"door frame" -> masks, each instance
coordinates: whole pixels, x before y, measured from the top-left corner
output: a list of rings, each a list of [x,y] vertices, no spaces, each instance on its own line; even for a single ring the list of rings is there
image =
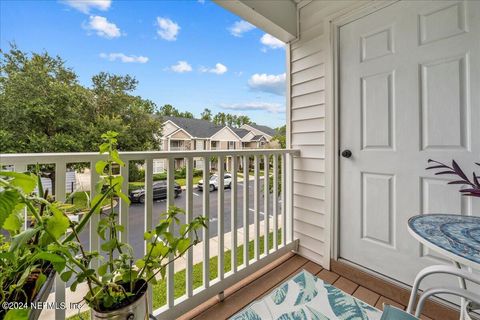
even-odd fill
[[[327,31],[329,38],[329,44],[326,50],[329,57],[325,66],[325,78],[326,132],[325,142],[328,150],[333,152],[326,156],[326,200],[327,212],[331,213],[330,224],[330,259],[334,260],[374,276],[379,279],[395,286],[406,289],[410,291],[411,287],[402,282],[340,257],[339,249],[340,245],[340,141],[340,115],[341,103],[339,94],[340,82],[339,70],[340,62],[340,28],[345,25],[383,9],[389,6],[404,0],[378,0],[356,5],[352,5],[346,10],[335,13],[325,18]],[[431,300],[441,305],[453,308],[458,308],[450,302],[434,296]]]
[[[331,207],[326,209],[332,214],[330,227],[332,231],[330,235],[331,251],[330,257],[334,260],[341,260],[339,249],[340,245],[340,154],[340,115],[341,103],[339,94],[340,82],[339,70],[340,62],[340,28],[345,25],[385,8],[402,0],[383,0],[381,1],[371,1],[352,7],[346,12],[337,13],[327,17],[326,20],[328,24],[330,35],[329,49],[330,62],[326,67],[326,79],[331,79],[326,84],[326,98],[327,114],[330,115],[326,124],[327,128],[326,143],[331,146],[327,149],[332,151],[326,160],[327,185],[329,185],[326,196]],[[342,259],[346,263],[352,264],[380,277],[385,278],[381,275],[361,266]]]

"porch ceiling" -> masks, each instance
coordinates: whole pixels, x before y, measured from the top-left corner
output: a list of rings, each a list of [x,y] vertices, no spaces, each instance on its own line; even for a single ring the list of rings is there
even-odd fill
[[[289,42],[297,38],[298,33],[297,26],[297,1],[293,0],[212,0],[217,4],[237,15],[280,40],[284,42]]]

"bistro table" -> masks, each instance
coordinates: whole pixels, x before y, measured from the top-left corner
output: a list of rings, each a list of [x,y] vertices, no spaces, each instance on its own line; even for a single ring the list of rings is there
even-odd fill
[[[480,217],[449,214],[427,214],[414,216],[408,220],[408,230],[413,237],[428,248],[445,256],[453,262],[453,266],[443,265],[436,265],[427,267],[418,273],[413,285],[407,312],[412,313],[416,295],[422,280],[429,275],[441,273],[456,276],[459,280],[460,288],[434,288],[424,291],[419,301],[419,305],[417,310],[422,307],[425,300],[424,295],[428,296],[434,294],[443,293],[456,295],[462,297],[461,310],[460,319],[470,319],[466,308],[477,309],[480,296],[467,290],[466,280],[480,284],[480,278],[466,269],[462,269],[462,265],[473,269],[480,270]]]

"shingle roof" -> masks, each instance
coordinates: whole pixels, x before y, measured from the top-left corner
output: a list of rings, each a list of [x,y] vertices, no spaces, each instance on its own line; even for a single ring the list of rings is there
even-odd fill
[[[231,129],[241,138],[245,137],[250,131],[245,129],[238,128],[234,128],[230,127],[230,129]]]
[[[178,126],[186,131],[192,136],[198,138],[202,138],[206,139],[210,137],[226,126],[217,125],[212,122],[206,120],[186,118],[164,116],[163,118],[165,121],[170,120]],[[275,130],[269,127],[260,125],[252,124],[250,126],[259,130],[271,136],[275,135]],[[245,137],[250,131],[246,129],[229,127],[236,134],[241,138]],[[263,135],[258,135],[252,140],[258,140],[257,137],[261,137]]]
[[[267,126],[254,124],[249,124],[250,126],[267,134],[267,135],[274,136],[276,134],[275,129],[271,128]]]
[[[217,132],[223,128],[223,126],[217,125],[211,122],[205,120],[175,117],[171,117],[165,116],[164,121],[169,120],[171,121],[194,137],[199,138],[209,138]]]
[[[250,140],[254,141],[258,141],[262,139],[262,138],[267,139],[262,135],[257,135],[255,136]]]

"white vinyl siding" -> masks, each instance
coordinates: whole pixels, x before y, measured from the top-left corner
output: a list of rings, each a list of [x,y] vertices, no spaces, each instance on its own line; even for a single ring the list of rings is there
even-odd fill
[[[153,160],[153,174],[155,174],[163,172],[166,170],[166,164],[164,159],[155,159],[157,160]]]
[[[328,177],[326,177],[326,150],[332,150],[332,146],[326,146],[326,134],[333,134],[327,132],[327,102],[326,81],[332,81],[326,78],[329,74],[327,68],[331,66],[331,57],[329,21],[325,18],[353,3],[346,1],[313,1],[299,9],[300,29],[299,39],[290,44],[290,90],[291,94],[290,107],[290,120],[291,148],[301,149],[301,157],[294,160],[294,199],[293,203],[294,217],[294,236],[299,239],[299,253],[304,256],[328,268],[330,264],[331,230],[331,223],[332,219],[331,207],[327,202],[329,195]]]
[[[226,127],[224,127],[216,133],[211,137],[210,138],[211,140],[224,141],[238,141],[239,139],[231,130]]]

